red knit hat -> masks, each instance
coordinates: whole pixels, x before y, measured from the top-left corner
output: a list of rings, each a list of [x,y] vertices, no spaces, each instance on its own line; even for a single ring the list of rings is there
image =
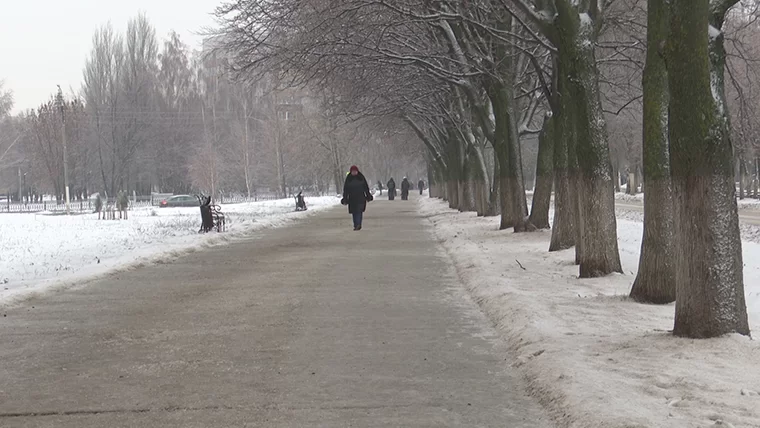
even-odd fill
[[[354,165],[350,167],[350,172],[355,170],[356,171],[358,172],[359,170],[357,166]]]

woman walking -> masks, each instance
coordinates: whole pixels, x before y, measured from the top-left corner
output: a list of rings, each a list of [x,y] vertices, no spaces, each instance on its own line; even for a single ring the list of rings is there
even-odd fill
[[[366,179],[356,166],[352,166],[344,184],[342,204],[348,206],[348,211],[353,215],[354,231],[361,230],[362,226],[363,214],[366,208],[366,203],[373,200],[373,196],[370,192]]]

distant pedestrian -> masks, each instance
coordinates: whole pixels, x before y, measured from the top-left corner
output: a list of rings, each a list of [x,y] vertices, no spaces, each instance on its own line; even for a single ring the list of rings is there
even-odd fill
[[[379,180],[378,179],[377,184],[379,192],[379,195],[382,196],[383,186],[381,181]]]
[[[396,184],[393,178],[391,177],[387,184],[387,188],[388,198],[391,202],[395,199],[396,191]]]
[[[349,173],[344,184],[342,204],[348,206],[348,211],[352,214],[355,231],[361,230],[362,226],[363,214],[366,209],[367,202],[372,201],[373,197],[370,191],[366,179],[356,166],[351,166]]]
[[[404,200],[408,200],[409,191],[410,187],[410,183],[407,178],[408,177],[404,177],[401,184],[401,199]]]
[[[418,183],[419,193],[421,196],[423,193],[424,188],[425,190],[425,184],[424,180],[420,179]]]

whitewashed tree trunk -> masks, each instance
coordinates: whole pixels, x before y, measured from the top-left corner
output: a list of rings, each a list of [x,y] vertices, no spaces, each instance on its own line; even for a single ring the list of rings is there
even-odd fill
[[[669,10],[665,0],[647,0],[648,24],[647,45],[654,48],[648,50],[643,80],[643,171],[646,187],[644,194],[644,228],[638,272],[630,293],[631,298],[639,302],[661,304],[673,302],[676,297],[674,223],[674,210],[669,157],[668,116],[669,98],[666,63],[660,48],[667,40],[669,21]]]
[[[737,1],[711,3],[707,0],[672,0],[671,22],[667,53],[670,94],[670,158],[676,210],[676,287],[677,292],[674,334],[694,338],[715,337],[730,333],[750,334],[745,303],[742,254],[734,180],[733,158],[728,117],[725,104],[724,79],[725,53],[721,29],[726,10]],[[707,35],[708,23],[712,26]]]
[[[588,14],[578,14],[578,8],[563,0],[557,2],[560,33],[559,60],[569,72],[570,92],[574,101],[577,132],[577,158],[580,169],[578,196],[582,202],[579,212],[580,239],[579,246],[580,278],[603,276],[615,272],[622,272],[618,249],[616,219],[614,204],[614,192],[605,119],[601,104],[598,69],[594,51],[597,29]]]

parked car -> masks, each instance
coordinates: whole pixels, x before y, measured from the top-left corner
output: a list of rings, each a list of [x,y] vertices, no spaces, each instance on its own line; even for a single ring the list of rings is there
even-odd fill
[[[163,200],[160,202],[159,207],[199,207],[200,205],[199,200],[195,196],[187,195],[176,195]]]

